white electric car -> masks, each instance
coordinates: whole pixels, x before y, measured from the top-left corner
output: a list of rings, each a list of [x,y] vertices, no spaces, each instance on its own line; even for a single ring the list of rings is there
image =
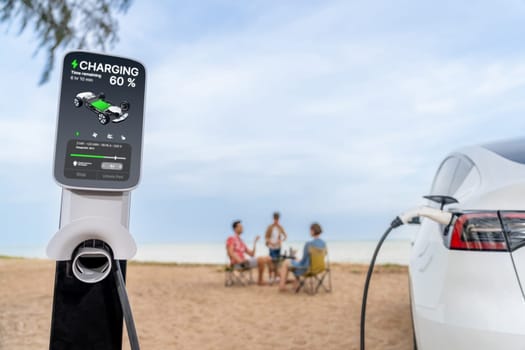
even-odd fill
[[[431,194],[436,196],[428,205],[455,213],[450,225],[441,225],[429,219],[422,219],[420,229],[414,240],[409,266],[411,301],[416,348],[420,350],[491,349],[525,349],[525,139],[466,148],[451,154],[440,165],[432,185]],[[450,198],[438,196],[452,196],[457,202]]]

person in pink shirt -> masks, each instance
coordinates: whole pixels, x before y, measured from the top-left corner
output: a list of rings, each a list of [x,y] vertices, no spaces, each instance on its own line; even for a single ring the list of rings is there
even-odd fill
[[[269,266],[271,263],[271,258],[268,256],[255,257],[256,248],[256,244],[260,238],[260,236],[256,236],[253,245],[253,249],[248,248],[241,238],[241,234],[243,233],[243,227],[241,221],[235,221],[232,225],[234,232],[235,233],[226,240],[226,249],[232,265],[238,265],[243,267],[258,268],[258,285],[264,285],[263,278],[264,270],[265,266]]]

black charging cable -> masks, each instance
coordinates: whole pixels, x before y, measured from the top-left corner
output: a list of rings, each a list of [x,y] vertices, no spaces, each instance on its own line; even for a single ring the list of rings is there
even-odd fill
[[[369,287],[371,278],[374,268],[377,256],[383,244],[387,237],[393,229],[403,225],[403,221],[397,216],[392,222],[379,241],[376,247],[370,264],[368,270],[365,282],[363,294],[361,311],[360,330],[360,350],[365,350],[365,329],[366,313],[366,309],[368,294]]]
[[[130,304],[127,293],[124,279],[119,260],[115,260],[115,280],[118,294],[126,325],[126,327],[130,344],[131,350],[140,350],[140,348],[137,334],[134,321]]]

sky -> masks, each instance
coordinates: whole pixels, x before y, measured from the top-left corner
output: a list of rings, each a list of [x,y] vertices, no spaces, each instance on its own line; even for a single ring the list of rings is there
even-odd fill
[[[463,146],[522,136],[525,107],[525,2],[516,0],[492,1],[368,1],[155,1],[135,0],[128,12],[120,17],[120,40],[109,53],[134,58],[144,63],[148,71],[142,180],[133,192],[130,230],[138,243],[221,242],[229,233],[232,220],[242,218],[248,239],[263,233],[273,211],[279,210],[291,240],[307,239],[309,223],[317,220],[324,227],[326,240],[376,239],[398,213],[421,203],[421,196],[427,194],[440,161],[449,153]],[[34,55],[36,42],[30,30],[22,35],[4,25],[0,27],[0,143],[0,216],[2,223],[0,247],[45,245],[58,227],[61,188],[51,178],[60,69],[55,69],[48,84],[37,86],[45,60],[42,53]],[[59,68],[62,52],[55,63]]]

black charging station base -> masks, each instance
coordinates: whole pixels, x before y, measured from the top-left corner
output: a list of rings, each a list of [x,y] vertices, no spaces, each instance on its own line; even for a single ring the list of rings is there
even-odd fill
[[[110,275],[100,282],[93,284],[89,284],[79,281],[73,274],[71,261],[58,261],[56,265],[55,282],[50,339],[50,350],[120,350],[122,346],[123,322],[123,315],[114,277],[115,270],[112,268]],[[119,262],[124,278],[126,273],[126,261],[121,259]]]

